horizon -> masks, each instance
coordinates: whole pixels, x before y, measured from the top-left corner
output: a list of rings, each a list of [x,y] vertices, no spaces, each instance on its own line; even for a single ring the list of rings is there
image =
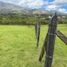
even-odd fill
[[[35,9],[42,9],[50,11],[57,11],[63,13],[67,13],[67,0],[58,0],[60,1],[56,0],[35,0],[37,1],[31,0],[19,0],[21,1],[17,0],[0,0],[0,1],[13,4],[26,8]]]

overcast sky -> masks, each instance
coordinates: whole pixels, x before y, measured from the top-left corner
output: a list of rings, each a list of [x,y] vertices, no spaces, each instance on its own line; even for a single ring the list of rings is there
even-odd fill
[[[22,6],[22,7],[35,8],[41,8],[46,10],[50,10],[48,11],[53,10],[54,10],[62,12],[67,13],[67,0],[0,0],[1,1],[2,1],[6,2],[11,3]]]

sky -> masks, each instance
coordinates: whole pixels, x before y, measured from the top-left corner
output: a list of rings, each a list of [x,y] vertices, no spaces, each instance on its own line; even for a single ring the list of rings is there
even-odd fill
[[[3,1],[9,3],[15,4],[23,7],[35,9],[40,9],[38,8],[50,11],[55,10],[53,11],[58,11],[62,13],[67,13],[67,0],[0,0],[1,1]]]

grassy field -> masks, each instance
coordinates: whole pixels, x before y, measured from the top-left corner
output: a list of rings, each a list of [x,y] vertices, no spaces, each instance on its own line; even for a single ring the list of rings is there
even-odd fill
[[[36,40],[34,28],[33,26],[11,26],[3,25],[5,26],[0,25],[0,67],[44,67],[44,63],[45,59],[44,60],[45,56],[40,64],[39,60],[38,62],[39,55],[41,50],[41,48],[43,44],[44,39],[46,35],[48,27],[47,25],[41,26],[41,34],[40,41],[40,45],[38,49],[36,47]],[[58,38],[56,38],[56,41],[54,54],[53,67],[67,67],[67,46]],[[58,25],[58,30],[59,30],[65,34],[67,37],[67,26],[65,25]]]

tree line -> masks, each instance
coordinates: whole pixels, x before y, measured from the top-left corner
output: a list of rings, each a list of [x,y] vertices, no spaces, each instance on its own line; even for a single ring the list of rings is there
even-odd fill
[[[0,14],[0,24],[5,25],[32,25],[36,23],[36,22],[40,22],[42,24],[48,24],[50,19],[48,14],[47,16],[46,14],[44,15],[39,15],[27,14],[13,13],[6,13],[8,14],[3,13],[5,14]],[[59,23],[63,24],[61,23],[67,23],[67,19],[61,20],[60,18]]]

